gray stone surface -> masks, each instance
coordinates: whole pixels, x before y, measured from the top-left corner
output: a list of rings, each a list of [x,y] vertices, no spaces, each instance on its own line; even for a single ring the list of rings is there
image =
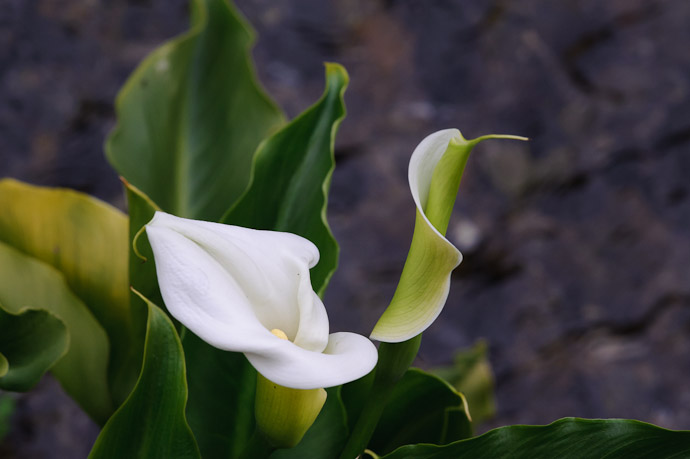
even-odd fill
[[[493,132],[529,135],[529,144],[502,141],[482,144],[471,157],[448,235],[463,249],[465,260],[453,276],[450,298],[441,318],[426,332],[418,364],[426,367],[448,362],[454,350],[486,337],[497,379],[498,417],[487,427],[515,423],[547,423],[564,416],[637,418],[671,428],[689,428],[690,326],[690,43],[690,3],[683,0],[574,0],[474,1],[352,0],[275,2],[267,0],[237,2],[261,34],[255,53],[262,82],[292,117],[316,99],[322,90],[322,61],[343,62],[352,77],[347,96],[349,115],[339,132],[329,217],[342,249],[341,266],[326,297],[333,329],[368,332],[389,301],[404,261],[412,231],[414,209],[406,183],[406,165],[413,148],[425,135],[441,128],[458,127],[468,138]],[[102,157],[101,143],[113,123],[112,100],[126,76],[150,49],[185,28],[185,2],[156,0],[118,1],[0,0],[0,171],[34,183],[72,187],[122,205],[119,183]],[[49,382],[21,399],[17,426],[3,448],[26,452],[16,457],[76,457],[93,441],[96,429],[72,413],[70,402],[55,395],[56,385]],[[72,456],[57,438],[76,438]],[[22,433],[26,424],[35,437]]]

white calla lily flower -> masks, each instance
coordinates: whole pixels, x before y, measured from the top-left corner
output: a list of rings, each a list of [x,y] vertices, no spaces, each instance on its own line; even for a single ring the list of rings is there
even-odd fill
[[[286,387],[297,389],[313,389],[335,386],[360,378],[372,370],[377,360],[377,350],[370,340],[358,334],[344,332],[329,334],[329,322],[324,305],[312,288],[308,270],[318,262],[320,252],[312,242],[294,234],[259,230],[181,218],[157,211],[146,230],[154,254],[159,285],[166,306],[171,315],[203,340],[219,349],[244,353],[256,370],[269,380]]]
[[[410,250],[396,291],[390,304],[375,326],[370,338],[381,341],[395,343],[409,340],[426,330],[441,313],[449,294],[451,272],[462,262],[462,254],[445,236],[466,163],[473,148],[482,141],[492,139],[528,140],[524,137],[509,135],[488,135],[468,140],[456,129],[445,129],[427,136],[415,149],[410,160],[408,173],[409,185],[416,207],[415,228]]]

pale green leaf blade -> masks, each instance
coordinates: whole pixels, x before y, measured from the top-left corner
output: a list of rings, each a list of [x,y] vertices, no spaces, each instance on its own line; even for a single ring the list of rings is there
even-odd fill
[[[445,446],[427,445],[411,445],[402,447],[381,459],[491,459],[500,458],[523,459],[546,458],[573,459],[589,458],[610,459],[640,459],[653,458],[676,459],[687,458],[690,454],[690,431],[672,431],[634,420],[591,420],[572,418],[565,418],[546,426],[530,426],[520,425],[504,427],[492,430],[478,437],[456,442]]]
[[[258,86],[250,61],[250,50],[254,35],[235,9],[224,0],[192,0],[192,27],[186,34],[163,45],[150,54],[140,65],[124,86],[117,99],[116,105],[118,124],[106,143],[106,153],[113,167],[132,184],[144,192],[165,211],[183,217],[217,221],[242,193],[248,184],[252,158],[258,144],[283,122],[282,114]]]
[[[394,343],[405,341],[423,332],[440,314],[448,296],[450,285],[450,274],[461,262],[463,255],[444,237],[463,173],[471,151],[476,144],[483,140],[495,138],[527,139],[515,136],[491,135],[467,141],[457,129],[447,129],[433,134],[425,138],[414,151],[409,164],[409,183],[416,207],[415,227],[409,253],[396,291],[390,304],[375,326],[370,338],[381,341]]]
[[[312,287],[321,294],[337,265],[338,247],[326,220],[327,199],[331,178],[335,166],[333,149],[337,128],[346,114],[343,97],[349,78],[344,68],[337,64],[327,63],[326,68],[326,88],[321,98],[316,103],[263,143],[256,154],[252,182],[247,191],[223,219],[224,223],[253,228],[290,232],[309,239],[319,248],[320,260],[317,266],[311,270]]]
[[[125,399],[136,379],[141,356],[132,345],[135,341],[133,333],[133,318],[130,308],[127,257],[127,216],[109,205],[89,196],[71,190],[37,187],[8,179],[0,180],[0,241],[31,257],[48,264],[60,271],[71,291],[85,304],[107,333],[110,342],[109,375],[110,388],[116,404]]]
[[[107,378],[107,368],[109,353],[109,345],[106,333],[83,302],[71,291],[59,271],[47,264],[30,257],[5,244],[0,243],[0,302],[7,312],[16,314],[28,307],[34,309],[45,309],[60,322],[60,326],[65,329],[65,355],[52,367],[52,371],[67,393],[97,422],[104,423],[114,410]],[[10,333],[11,329],[0,329],[0,336]],[[41,342],[37,340],[31,346]]]
[[[185,418],[185,407],[187,399],[187,385],[185,377],[185,361],[181,344],[172,322],[159,308],[145,299],[148,309],[148,319],[143,363],[140,375],[131,394],[109,420],[101,432],[89,456],[90,459],[111,458],[142,458],[189,459],[201,457],[193,435]]]

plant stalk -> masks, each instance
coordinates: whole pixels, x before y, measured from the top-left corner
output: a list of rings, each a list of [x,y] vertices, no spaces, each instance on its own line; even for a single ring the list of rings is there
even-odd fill
[[[417,354],[421,341],[421,333],[409,340],[398,343],[381,343],[379,347],[379,358],[373,383],[360,414],[346,445],[341,454],[340,459],[353,459],[359,456],[366,448],[371,438],[395,386],[410,366]]]
[[[240,459],[266,459],[276,450],[265,437],[258,428],[256,428],[249,441],[245,446],[240,456]]]

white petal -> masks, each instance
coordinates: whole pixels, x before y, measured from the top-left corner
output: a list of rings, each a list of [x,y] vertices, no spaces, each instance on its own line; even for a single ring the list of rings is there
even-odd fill
[[[451,138],[461,139],[463,138],[459,130],[455,129],[446,129],[434,133],[424,138],[415,149],[410,159],[408,171],[408,179],[411,193],[415,202],[416,206],[423,215],[432,181],[434,169],[447,149]],[[431,227],[434,227],[424,216]],[[440,237],[444,237],[437,230]]]
[[[447,149],[451,139],[464,139],[458,129],[446,129],[434,133],[424,138],[415,149],[411,157],[408,170],[408,180],[411,192],[417,208],[430,230],[438,236],[440,242],[449,253],[453,253],[457,260],[455,265],[451,270],[458,266],[462,261],[462,253],[436,229],[428,219],[424,211],[431,186],[434,170]],[[447,292],[441,303],[441,310],[447,296]],[[429,324],[436,318],[434,317]]]
[[[360,335],[352,333],[340,332],[329,335],[328,345],[322,353],[308,351],[294,344],[284,340],[275,343],[272,349],[261,352],[246,353],[248,360],[263,376],[272,381],[283,386],[299,389],[311,389],[336,386],[355,380],[369,373],[376,366],[377,356],[377,350],[371,341]]]
[[[407,340],[424,331],[440,314],[446,302],[450,286],[450,273],[462,262],[462,254],[430,222],[424,211],[428,198],[434,171],[447,149],[451,139],[462,139],[461,133],[456,129],[447,129],[429,135],[416,147],[410,160],[408,174],[410,189],[417,208],[417,213],[412,245],[398,288],[389,306],[375,326],[370,338],[385,342],[399,342]]]
[[[274,328],[282,329],[292,341],[296,339],[310,349],[320,351],[326,346],[328,338],[328,322],[323,304],[313,295],[308,268],[315,265],[318,260],[318,251],[312,243],[298,236],[287,233],[261,231],[221,224],[183,219],[157,211],[154,218],[146,227],[155,258],[159,283],[165,304],[172,315],[201,338],[218,348],[241,352],[264,349],[277,339],[269,331]]]

